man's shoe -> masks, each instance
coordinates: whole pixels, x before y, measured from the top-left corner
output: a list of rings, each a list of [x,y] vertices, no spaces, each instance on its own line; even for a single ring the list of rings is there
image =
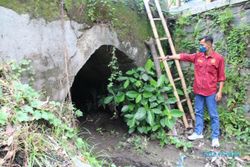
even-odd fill
[[[192,135],[188,136],[188,139],[191,140],[202,139],[203,137],[203,135],[202,134],[198,135],[198,134],[194,132]]]
[[[219,139],[218,138],[214,138],[213,140],[212,138],[212,145],[210,146],[215,147],[219,147],[220,146],[219,141]]]

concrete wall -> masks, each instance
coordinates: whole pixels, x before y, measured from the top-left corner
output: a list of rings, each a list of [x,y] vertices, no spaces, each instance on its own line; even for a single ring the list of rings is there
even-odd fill
[[[120,41],[115,31],[109,26],[104,24],[100,24],[90,27],[85,24],[79,24],[73,21],[65,21],[65,35],[63,34],[61,21],[59,20],[47,22],[43,19],[31,19],[28,14],[19,14],[12,10],[0,6],[0,61],[5,61],[14,60],[19,61],[22,59],[31,59],[35,74],[35,81],[34,85],[36,89],[43,91],[54,100],[64,100],[67,94],[66,79],[64,57],[65,48],[63,48],[64,39],[64,35],[68,53],[69,61],[69,70],[70,84],[72,84],[75,76],[94,52],[103,45],[111,45],[115,47],[120,51],[124,53],[126,59],[128,58],[132,60],[131,63],[139,66],[144,64],[146,60],[146,49],[143,42],[133,41]]]

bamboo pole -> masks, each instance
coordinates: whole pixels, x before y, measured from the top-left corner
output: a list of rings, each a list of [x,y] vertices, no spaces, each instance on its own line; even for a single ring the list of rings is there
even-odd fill
[[[175,96],[177,100],[177,105],[181,112],[182,111],[184,113],[182,118],[185,128],[187,128],[189,127],[182,104],[181,104],[179,96],[173,80],[173,78],[168,64],[167,61],[163,61],[164,67],[170,82],[173,88],[173,91]],[[149,18],[152,29],[156,42],[157,47],[160,55],[160,57],[164,57],[165,55],[162,47],[161,42],[159,39],[159,37],[156,26],[154,22],[153,18],[148,2],[148,0],[144,0],[145,7]],[[161,16],[161,20],[163,19],[164,21],[164,17],[162,18]],[[154,1],[157,2],[159,1]],[[158,4],[159,6],[159,3]]]
[[[179,75],[181,79],[182,88],[186,99],[187,99],[187,103],[188,105],[189,111],[193,120],[195,120],[194,112],[193,109],[192,104],[190,99],[186,88],[187,88],[183,74],[181,68],[179,60],[175,60],[175,62],[177,69]],[[176,51],[173,43],[171,35],[167,26],[167,24],[164,17],[159,3],[158,0],[155,0],[156,7],[162,22],[163,27],[167,36],[171,51],[173,55],[176,55]]]

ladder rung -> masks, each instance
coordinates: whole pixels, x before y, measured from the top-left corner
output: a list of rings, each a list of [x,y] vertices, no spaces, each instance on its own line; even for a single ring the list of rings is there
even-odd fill
[[[187,101],[187,99],[184,99],[180,101],[182,103]]]
[[[160,19],[162,18],[153,18],[153,20],[158,21],[162,20]]]
[[[174,79],[173,81],[175,82],[181,80],[180,76],[179,78]]]
[[[162,41],[163,40],[167,40],[169,38],[165,37],[160,38],[158,39]]]

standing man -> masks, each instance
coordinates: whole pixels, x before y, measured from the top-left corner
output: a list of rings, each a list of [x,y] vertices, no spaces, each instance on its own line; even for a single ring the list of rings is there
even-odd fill
[[[214,51],[212,46],[213,44],[213,38],[210,36],[205,36],[200,39],[200,46],[199,50],[200,52],[192,54],[187,54],[185,53],[169,56],[159,58],[162,60],[167,60],[172,59],[191,62],[194,63],[194,81],[193,88],[195,96],[195,108],[196,120],[194,132],[192,135],[188,136],[188,140],[194,140],[203,138],[202,134],[204,126],[204,104],[206,103],[210,117],[211,121],[211,126],[212,132],[211,136],[212,140],[212,147],[220,147],[219,140],[220,130],[219,117],[217,110],[217,102],[221,100],[222,96],[222,91],[225,79],[226,79],[225,74],[225,67],[224,58],[219,54]],[[219,83],[219,87],[217,90],[217,83]]]

